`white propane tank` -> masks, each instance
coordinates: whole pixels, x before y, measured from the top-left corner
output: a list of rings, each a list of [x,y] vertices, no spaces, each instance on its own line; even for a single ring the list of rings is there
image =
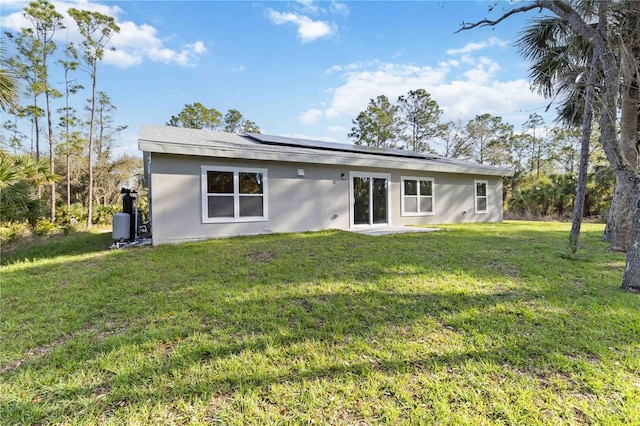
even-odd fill
[[[112,236],[113,240],[118,241],[125,241],[130,239],[130,216],[128,213],[120,212],[113,215],[113,229]]]

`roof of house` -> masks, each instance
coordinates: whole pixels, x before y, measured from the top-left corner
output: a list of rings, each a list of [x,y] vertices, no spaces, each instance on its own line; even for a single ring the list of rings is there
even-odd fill
[[[360,167],[391,168],[395,169],[502,176],[510,176],[514,174],[511,170],[468,162],[425,153],[417,153],[395,149],[387,149],[270,135],[252,134],[239,135],[234,133],[153,125],[142,125],[138,143],[140,150],[147,152],[238,159],[336,165]]]

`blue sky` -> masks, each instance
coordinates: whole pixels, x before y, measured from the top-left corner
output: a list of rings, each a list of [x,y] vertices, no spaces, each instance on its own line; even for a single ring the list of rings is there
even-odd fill
[[[306,1],[92,1],[52,2],[64,16],[69,7],[96,10],[114,17],[122,30],[110,40],[115,52],[108,52],[98,71],[98,89],[107,93],[117,108],[114,118],[116,124],[129,126],[121,135],[119,152],[136,153],[138,131],[142,123],[164,124],[187,104],[198,102],[223,112],[234,107],[259,125],[263,133],[347,142],[352,119],[365,108],[370,98],[383,94],[393,100],[412,89],[425,88],[444,110],[443,120],[469,120],[478,114],[488,113],[501,116],[518,131],[531,112],[542,114],[549,125],[554,116],[544,113],[547,102],[528,89],[527,64],[520,58],[513,43],[529,18],[537,16],[537,12],[512,17],[494,28],[483,28],[455,33],[463,21],[472,22],[485,17],[494,18],[512,6],[509,2],[465,1]],[[27,1],[2,1],[2,31],[15,31],[26,24],[21,12]],[[61,47],[66,40],[80,40],[72,21],[66,18],[66,30],[56,34]]]

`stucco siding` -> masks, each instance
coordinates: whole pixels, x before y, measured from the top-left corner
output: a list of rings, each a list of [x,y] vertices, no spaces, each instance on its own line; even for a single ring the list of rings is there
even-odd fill
[[[153,154],[151,184],[153,188],[153,199],[152,220],[154,244],[177,241],[186,241],[206,238],[278,232],[297,232],[326,229],[347,229],[349,225],[349,204],[348,181],[341,178],[334,168],[301,164],[244,161],[159,154]],[[251,167],[268,169],[267,191],[268,197],[268,221],[223,223],[202,223],[201,166]],[[300,168],[304,170],[305,176],[297,176]]]
[[[391,226],[469,222],[489,222],[502,220],[502,178],[498,176],[471,175],[450,173],[406,171],[395,169],[350,167],[305,163],[241,160],[156,153],[152,153],[150,162],[151,178],[150,185],[153,189],[151,217],[154,244],[158,244],[219,237],[277,232],[299,232],[326,229],[350,229],[350,198],[349,172],[389,173],[390,177],[389,186],[390,195],[389,216]],[[267,169],[268,221],[221,223],[202,223],[202,197],[201,166],[217,166]],[[401,215],[401,176],[434,178],[434,215],[410,217]],[[474,180],[487,180],[488,205],[487,214],[475,214]],[[298,168],[304,170],[304,176],[299,176]]]

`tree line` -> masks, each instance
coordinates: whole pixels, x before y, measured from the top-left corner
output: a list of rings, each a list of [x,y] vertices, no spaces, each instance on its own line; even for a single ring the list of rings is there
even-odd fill
[[[356,145],[402,149],[414,152],[434,154],[450,158],[514,170],[514,176],[505,178],[504,207],[508,217],[529,218],[552,216],[561,217],[570,217],[574,205],[579,165],[581,134],[580,129],[570,126],[560,126],[548,127],[539,114],[531,114],[519,132],[501,117],[488,114],[481,114],[466,122],[460,119],[446,122],[441,121],[443,110],[425,89],[415,89],[398,98],[394,104],[384,94],[370,100],[368,106],[352,122],[354,126],[348,135]],[[608,210],[613,191],[615,176],[598,141],[597,133],[591,140],[584,216],[608,216]]]
[[[120,30],[112,17],[93,11],[70,8],[68,13],[78,27],[82,39],[80,43],[69,42],[60,47],[54,40],[54,35],[64,30],[63,17],[48,0],[37,0],[29,3],[23,10],[23,15],[30,25],[14,33],[5,30],[4,35],[13,47],[11,56],[3,43],[0,59],[0,106],[6,113],[2,126],[0,160],[0,212],[3,222],[25,220],[34,226],[39,219],[48,214],[49,221],[61,223],[84,221],[88,229],[96,222],[109,219],[112,212],[103,210],[119,200],[120,187],[131,184],[131,178],[141,171],[142,162],[139,158],[125,155],[115,158],[113,154],[119,135],[127,126],[115,123],[113,117],[116,109],[107,93],[99,89],[100,83],[98,70],[111,37]],[[102,206],[102,210],[94,211],[94,206]],[[62,82],[52,76],[62,76]]]

